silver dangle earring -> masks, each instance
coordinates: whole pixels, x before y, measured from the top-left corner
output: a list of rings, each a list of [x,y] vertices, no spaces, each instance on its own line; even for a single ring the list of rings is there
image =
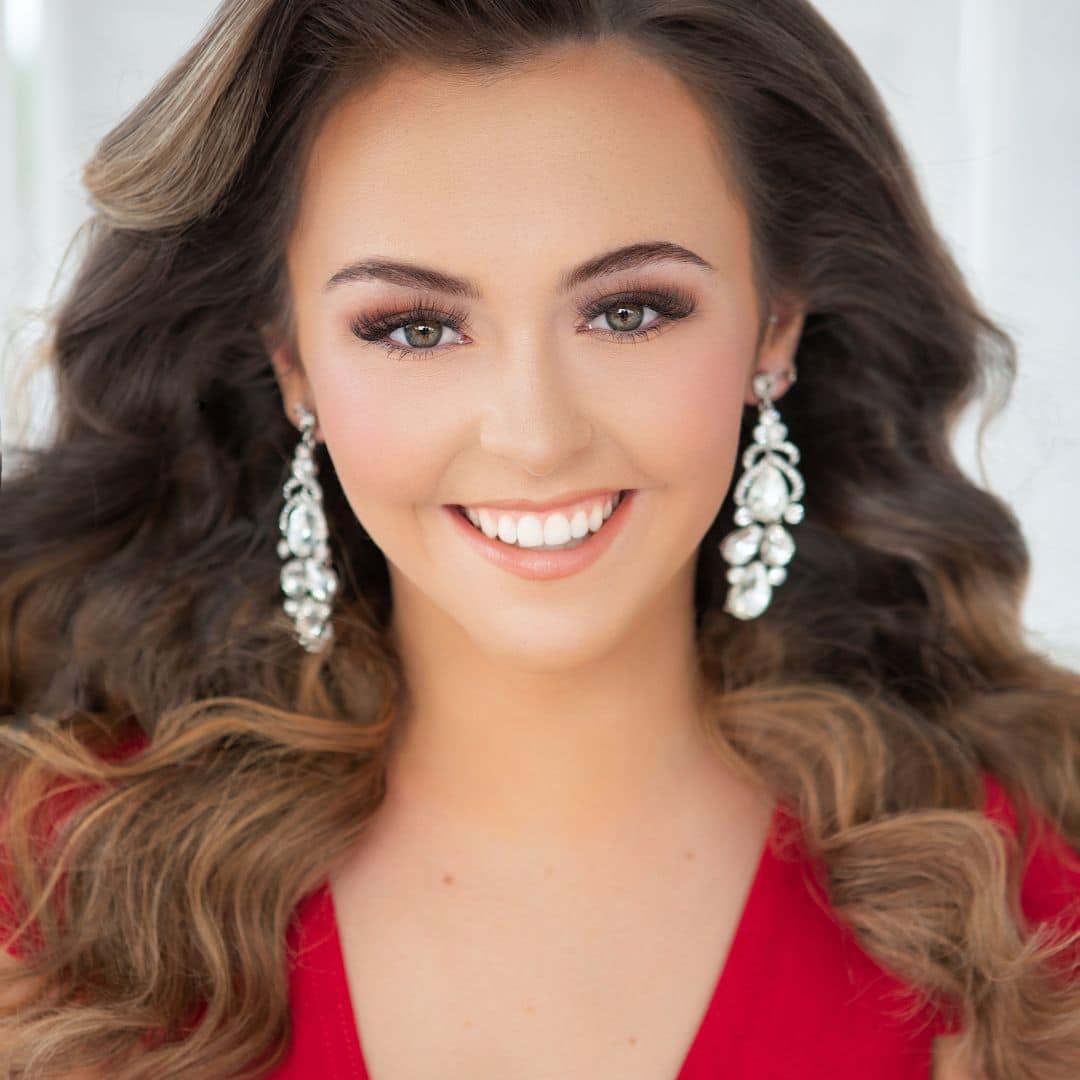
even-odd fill
[[[753,431],[754,442],[743,452],[742,461],[745,471],[736,484],[733,497],[737,508],[734,514],[735,529],[718,546],[729,566],[727,580],[731,586],[723,610],[740,619],[747,620],[759,616],[770,604],[773,588],[783,583],[787,575],[786,567],[795,552],[795,542],[781,521],[794,524],[803,520],[804,508],[800,502],[805,490],[803,478],[793,466],[799,462],[799,449],[786,439],[787,430],[770,398],[778,378],[770,372],[754,375],[752,387],[759,400],[759,419]],[[791,382],[795,382],[795,370],[787,372]]]
[[[314,458],[315,441],[313,431],[317,417],[298,402],[293,408],[300,422],[301,438],[295,449],[290,475],[283,488],[285,504],[279,516],[280,537],[277,547],[278,556],[286,561],[281,570],[280,583],[284,597],[284,611],[293,619],[299,644],[309,652],[319,652],[333,641],[333,629],[329,621],[331,601],[338,588],[337,576],[330,563],[327,524],[322,504],[322,490],[316,477],[317,467]]]

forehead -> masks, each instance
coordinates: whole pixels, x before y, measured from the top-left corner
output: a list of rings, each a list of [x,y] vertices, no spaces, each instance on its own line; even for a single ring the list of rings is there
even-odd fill
[[[526,69],[475,79],[439,70],[402,66],[390,70],[376,85],[350,93],[331,110],[314,139],[304,171],[299,216],[290,243],[290,259],[303,276],[323,274],[319,285],[339,266],[366,253],[413,256],[463,271],[474,258],[485,268],[476,275],[491,280],[523,263],[560,269],[584,255],[644,237],[666,236],[720,262],[747,257],[748,235],[744,212],[727,183],[723,158],[711,123],[686,88],[662,66],[619,45],[563,46]]]

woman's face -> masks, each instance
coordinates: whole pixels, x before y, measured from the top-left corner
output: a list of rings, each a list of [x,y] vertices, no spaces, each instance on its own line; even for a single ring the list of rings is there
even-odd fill
[[[445,74],[403,69],[338,106],[318,134],[305,173],[300,215],[287,250],[299,356],[279,350],[274,361],[288,409],[299,399],[318,414],[318,429],[353,511],[388,560],[397,609],[455,624],[483,649],[535,665],[568,664],[607,648],[639,618],[652,617],[675,594],[685,611],[696,549],[730,489],[740,422],[753,371],[787,368],[802,318],[782,318],[756,356],[759,305],[752,288],[748,219],[726,186],[706,122],[675,78],[623,48],[607,45],[565,49],[554,63],[478,85]],[[446,507],[518,500],[545,502],[583,491],[636,491],[611,542],[586,566],[558,577],[526,577],[480,555]],[[565,285],[569,272],[628,245],[656,243],[685,254],[613,267]],[[371,274],[342,269],[375,259],[426,268],[469,282],[469,294],[407,282],[401,269]]]

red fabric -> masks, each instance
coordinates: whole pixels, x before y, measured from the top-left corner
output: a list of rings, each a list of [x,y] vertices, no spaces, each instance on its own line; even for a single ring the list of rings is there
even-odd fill
[[[777,803],[769,833],[730,950],[676,1080],[711,1080],[724,1075],[746,1080],[864,1080],[927,1080],[934,1036],[957,1028],[928,1008],[906,1023],[891,1015],[905,999],[903,983],[871,959],[829,909],[823,893],[798,845],[798,823]],[[325,879],[296,909],[286,937],[293,1034],[286,1059],[271,1075],[279,1080],[368,1080],[347,981],[329,885]],[[1080,929],[1080,858],[1051,826],[1040,818],[1040,829],[1025,851],[1021,904],[1030,923],[1047,922],[1065,929]],[[1017,814],[997,779],[984,772],[986,814],[1014,834]],[[146,744],[146,737],[139,732],[115,751],[116,757]]]

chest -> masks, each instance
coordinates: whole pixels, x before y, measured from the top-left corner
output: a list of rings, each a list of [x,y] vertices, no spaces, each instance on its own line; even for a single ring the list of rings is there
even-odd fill
[[[501,862],[466,850],[439,856],[386,843],[370,846],[331,881],[353,1016],[371,1080],[505,1080],[509,1075],[522,1080],[592,1080],[601,1075],[636,1080],[676,1077],[699,1030],[737,930],[768,829],[767,808],[747,822],[743,820],[727,843],[675,845],[667,849],[623,852],[590,865],[541,856]]]

